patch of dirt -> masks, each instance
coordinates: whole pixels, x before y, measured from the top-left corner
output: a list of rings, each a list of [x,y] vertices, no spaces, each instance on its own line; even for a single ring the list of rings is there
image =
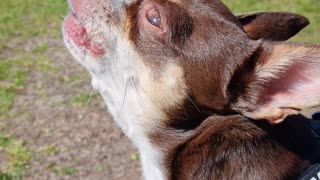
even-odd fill
[[[26,147],[32,152],[32,158],[28,164],[27,175],[24,179],[36,180],[51,179],[103,179],[116,180],[139,179],[141,173],[136,149],[132,146],[127,138],[116,126],[109,115],[101,97],[96,95],[90,102],[84,114],[83,111],[84,105],[79,106],[73,103],[73,98],[81,93],[90,94],[91,91],[90,78],[87,72],[72,58],[64,47],[61,39],[34,38],[25,44],[18,44],[29,52],[30,47],[36,47],[47,43],[49,47],[45,54],[50,59],[50,63],[58,70],[47,71],[33,70],[28,77],[27,84],[25,88],[16,98],[15,104],[9,113],[9,118],[7,131],[26,142]]]

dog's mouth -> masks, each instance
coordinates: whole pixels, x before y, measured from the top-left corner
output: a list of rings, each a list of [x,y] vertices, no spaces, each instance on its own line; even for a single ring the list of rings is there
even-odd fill
[[[78,51],[79,50],[83,52],[89,52],[93,55],[101,55],[105,54],[105,50],[100,42],[103,38],[96,32],[98,28],[97,28],[95,24],[91,22],[95,19],[90,15],[90,13],[85,6],[89,6],[93,3],[89,1],[71,0],[69,1],[70,7],[70,12],[67,16],[64,21],[63,28],[64,30],[65,40],[71,50],[75,50],[75,45]]]
[[[102,47],[99,43],[93,41],[89,36],[87,30],[80,22],[77,18],[75,14],[71,13],[65,18],[64,24],[64,28],[65,34],[68,38],[66,40],[69,44],[71,39],[76,47],[80,48],[84,48],[89,51],[93,54],[97,55],[101,55],[105,53],[104,49]],[[70,47],[73,48],[73,46]]]

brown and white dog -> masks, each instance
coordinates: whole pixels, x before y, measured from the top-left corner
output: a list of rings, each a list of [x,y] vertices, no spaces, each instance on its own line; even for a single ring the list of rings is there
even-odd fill
[[[309,23],[306,19],[295,14],[277,13],[259,13],[235,16],[219,0],[68,0],[72,11],[65,19],[63,27],[64,38],[67,46],[73,55],[92,75],[92,84],[102,95],[115,121],[136,146],[140,152],[144,178],[150,180],[179,179],[285,179],[297,177],[308,164],[298,155],[281,144],[264,128],[262,121],[251,120],[266,120],[273,123],[280,123],[287,115],[296,114],[302,109],[320,104],[320,46],[316,45],[269,41],[288,39]]]

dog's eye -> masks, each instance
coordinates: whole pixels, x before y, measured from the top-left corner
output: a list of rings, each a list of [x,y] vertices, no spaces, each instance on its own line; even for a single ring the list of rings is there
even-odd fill
[[[147,18],[150,23],[154,26],[160,28],[162,28],[162,22],[159,11],[155,9],[151,10],[147,15]]]

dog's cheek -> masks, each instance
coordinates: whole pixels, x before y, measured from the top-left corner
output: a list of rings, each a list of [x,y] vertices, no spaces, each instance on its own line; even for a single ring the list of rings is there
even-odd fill
[[[184,77],[184,73],[182,68],[175,64],[169,64],[162,73],[158,74],[155,80],[154,77],[150,77],[150,74],[145,74],[140,77],[140,85],[145,93],[146,99],[150,99],[154,104],[155,109],[153,110],[154,112],[159,111],[166,116],[164,111],[167,109],[175,108],[183,103],[187,96],[187,87],[185,83]]]

